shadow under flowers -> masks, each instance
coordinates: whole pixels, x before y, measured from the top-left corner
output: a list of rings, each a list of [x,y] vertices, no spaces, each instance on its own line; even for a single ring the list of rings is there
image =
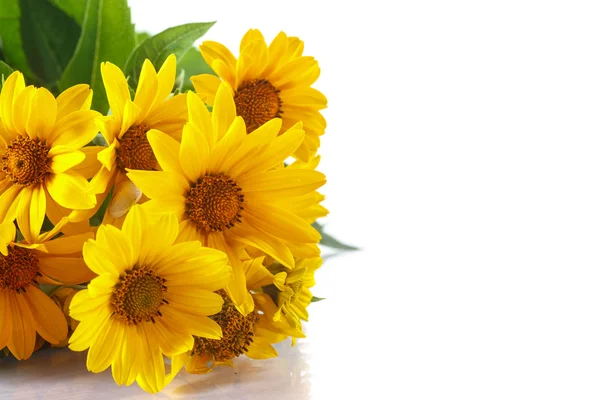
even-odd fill
[[[255,398],[270,399],[309,399],[311,390],[308,344],[301,341],[291,348],[290,339],[275,346],[280,357],[266,360],[252,360],[244,356],[236,359],[234,368],[224,366],[216,367],[211,373],[200,375],[193,375],[181,372],[169,388],[169,392],[175,395],[203,395],[200,397],[226,399],[251,399]]]

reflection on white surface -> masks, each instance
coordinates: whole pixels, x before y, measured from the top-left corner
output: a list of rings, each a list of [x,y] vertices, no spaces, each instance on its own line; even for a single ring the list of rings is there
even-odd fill
[[[211,373],[203,375],[190,375],[182,371],[158,398],[179,398],[188,395],[226,399],[252,398],[256,397],[273,398],[280,394],[281,398],[304,399],[310,397],[310,370],[307,362],[309,343],[300,343],[292,348],[287,341],[278,346],[280,357],[270,360],[251,360],[245,357],[238,358],[235,369],[225,367],[217,368]],[[88,373],[85,366],[85,353],[76,353],[63,349],[49,349],[37,353],[30,360],[21,362],[10,359],[0,361],[0,397],[5,398],[27,399],[46,398],[104,398],[108,395],[129,399],[151,397],[134,384],[129,387],[119,387],[114,383],[109,369],[99,374]]]

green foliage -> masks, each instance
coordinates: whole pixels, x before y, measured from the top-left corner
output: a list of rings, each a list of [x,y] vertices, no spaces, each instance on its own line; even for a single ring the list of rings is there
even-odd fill
[[[94,91],[93,108],[103,113],[108,112],[108,102],[101,78],[100,67],[102,62],[109,61],[123,69],[128,56],[135,46],[135,32],[131,20],[130,11],[126,0],[87,0],[83,21],[82,32],[74,55],[58,85],[62,90],[79,83],[88,83]]]
[[[214,25],[214,21],[209,23],[191,23],[169,28],[162,32],[145,40],[135,49],[127,61],[125,68],[125,75],[129,77],[129,83],[133,88],[137,87],[140,72],[145,59],[149,59],[157,69],[158,69],[170,54],[174,54],[179,59],[187,52],[194,42],[205,34],[208,29]]]
[[[51,3],[63,11],[76,21],[79,26],[83,25],[83,22],[86,6],[88,2],[85,0],[51,0]]]
[[[352,251],[359,250],[359,248],[349,245],[345,244],[341,242],[335,238],[324,232],[324,226],[316,222],[312,226],[321,234],[322,238],[320,242],[321,245],[331,248],[346,251]]]
[[[2,87],[4,83],[4,82],[13,71],[13,70],[10,66],[5,63],[1,61],[0,62],[0,91]]]
[[[322,298],[314,296],[311,299],[311,303],[319,302],[320,301],[325,300],[325,298]]]
[[[74,52],[81,29],[74,20],[63,11],[45,0],[19,0],[21,11],[20,23],[23,46],[30,67],[37,78],[43,83],[50,84],[56,82],[61,76]]]
[[[4,60],[15,69],[20,71],[27,77],[32,77],[33,73],[29,67],[23,46],[23,42],[21,38],[21,14],[19,4],[19,0],[0,0],[0,38],[2,42],[2,49]]]
[[[183,73],[183,85],[181,88],[181,92],[186,92],[189,90],[193,90],[193,86],[190,80],[190,77],[202,74],[211,74],[216,75],[204,59],[199,50],[193,47],[188,50],[178,61],[177,65],[178,75]]]
[[[149,33],[145,32],[136,32],[136,47],[140,44],[147,39],[151,37],[151,36]]]

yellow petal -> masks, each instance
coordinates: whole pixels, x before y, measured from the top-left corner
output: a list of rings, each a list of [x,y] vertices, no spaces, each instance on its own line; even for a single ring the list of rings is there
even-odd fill
[[[177,237],[179,226],[177,217],[172,213],[167,213],[161,215],[156,221],[150,224],[145,232],[142,232],[142,237],[139,254],[139,263],[143,265],[154,265],[157,259],[163,256],[166,251],[171,247]]]
[[[73,168],[75,166],[80,164],[84,161],[86,156],[83,152],[76,150],[70,148],[66,146],[61,145],[52,147],[48,153],[48,156],[52,158],[51,168],[56,172],[64,172],[69,169]]]
[[[68,171],[64,173],[52,174],[46,180],[46,188],[51,197],[61,206],[71,209],[88,209],[96,206],[96,197],[88,192],[88,182],[81,175]]]
[[[102,372],[109,366],[116,355],[116,347],[119,346],[123,336],[124,330],[119,320],[109,319],[106,325],[98,333],[95,340],[88,353],[86,365],[89,371],[96,373]]]
[[[116,150],[116,146],[119,142],[115,139],[109,146],[99,152],[97,156],[98,160],[103,166],[107,171],[113,171],[115,168],[117,156]]]
[[[208,144],[202,135],[190,124],[186,124],[183,129],[182,136],[181,145],[179,150],[178,159],[181,168],[189,180],[193,182],[197,181],[199,177],[204,176],[206,173],[210,152]]]
[[[236,109],[232,91],[229,85],[225,83],[221,83],[215,96],[215,100],[212,113],[212,121],[214,133],[217,141],[219,141],[226,134],[236,115]]]
[[[69,88],[60,94],[56,99],[58,108],[57,111],[57,122],[67,115],[73,112],[81,110],[89,110],[92,102],[92,91],[87,84],[79,84]]]
[[[89,179],[93,178],[95,174],[97,174],[100,169],[102,165],[99,161],[97,157],[99,152],[106,148],[103,146],[87,146],[80,149],[80,151],[84,153],[85,159],[81,163],[74,167],[74,171],[75,171],[82,175],[84,178]]]
[[[239,225],[231,234],[238,242],[258,249],[269,255],[283,265],[289,268],[294,268],[294,259],[290,250],[283,241],[266,232],[258,230],[247,223],[243,225]]]
[[[13,330],[12,335],[7,344],[9,349],[15,358],[19,360],[28,359],[33,352],[36,340],[36,336],[35,323],[29,307],[25,298],[24,294],[19,294],[8,292],[9,303],[11,304],[11,311],[13,319]]]
[[[246,287],[246,280],[244,267],[235,249],[224,237],[220,232],[209,236],[209,246],[216,248],[226,253],[232,269],[232,279],[230,280],[225,288],[228,294],[241,313],[245,315],[252,311],[254,305],[251,297]]]
[[[189,124],[199,131],[199,134],[201,134],[210,148],[214,147],[217,140],[213,130],[211,116],[206,106],[199,96],[190,91],[187,95],[187,107],[189,115]]]
[[[81,234],[69,236],[65,236],[43,243],[41,251],[54,255],[64,255],[82,252],[82,246],[88,239],[92,239],[94,236],[94,232],[87,232]]]
[[[8,244],[15,240],[16,232],[16,227],[12,221],[6,221],[0,224],[0,253],[5,256],[7,256],[8,252],[7,248]]]
[[[234,56],[231,51],[221,44],[217,42],[209,41],[204,41],[200,47],[200,51],[203,57],[208,65],[212,65],[213,61],[218,59],[223,61],[229,68],[233,70],[235,68],[236,60]]]
[[[13,131],[15,130],[13,122],[13,105],[16,99],[25,88],[25,84],[23,74],[15,70],[5,81],[0,96],[0,117],[7,129]]]
[[[244,218],[247,222],[260,230],[267,232],[279,238],[294,242],[309,243],[311,242],[316,243],[321,240],[321,236],[316,229],[299,217],[285,209],[266,204],[262,204],[256,207],[247,206],[245,211]]]
[[[45,340],[53,344],[59,343],[67,338],[68,329],[64,314],[60,308],[48,296],[35,286],[29,286],[25,297],[32,313],[33,319],[36,329]]]
[[[34,235],[36,239],[39,232],[33,232],[36,230],[31,226],[30,217],[30,210],[37,209],[38,205],[36,203],[32,208],[32,200],[34,188],[26,187],[21,192],[18,199],[17,216],[17,221],[19,229],[28,243],[35,243]],[[44,210],[42,210],[42,224],[43,220]],[[41,228],[41,222],[38,227]],[[43,206],[45,207],[45,200]]]
[[[143,193],[151,199],[165,197],[170,197],[181,198],[181,201],[184,202],[184,196],[189,187],[186,179],[170,172],[162,171],[150,171],[128,170],[127,176],[137,187],[141,189]]]
[[[3,322],[2,326],[0,326],[0,347],[5,348],[12,334],[13,325],[12,310],[11,304],[9,304],[10,299],[9,294],[10,292],[2,290],[0,293],[0,318]]]
[[[151,109],[156,97],[158,88],[158,80],[156,71],[149,59],[146,59],[143,64],[140,74],[137,88],[135,96],[134,103],[140,108],[140,112],[137,117],[135,124],[140,124]]]
[[[4,221],[6,220],[13,221],[16,217],[16,213],[18,204],[16,201],[20,192],[21,192],[22,188],[21,186],[13,185],[6,189],[0,196],[0,221]]]
[[[284,169],[273,170],[258,174],[247,175],[237,180],[244,193],[259,192],[264,192],[265,196],[276,193],[276,196],[297,196],[305,194],[322,186],[326,181],[324,175],[317,171],[293,169],[294,170]]]
[[[29,136],[34,139],[38,138],[42,140],[48,138],[54,127],[56,121],[57,111],[57,105],[56,100],[52,94],[45,88],[38,88],[33,96],[30,111],[28,118],[26,127]]]
[[[221,81],[218,77],[210,74],[202,74],[200,75],[192,76],[190,79],[193,85],[196,92],[202,101],[207,104],[212,106],[214,103],[215,96]]]
[[[39,257],[39,263],[40,271],[54,280],[68,285],[79,284],[90,281],[96,277],[97,275],[88,268],[81,257],[53,257]]]
[[[148,140],[151,145],[156,158],[162,169],[168,172],[172,172],[181,176],[184,174],[179,161],[180,145],[176,140],[162,132],[153,129],[147,132],[147,136]]]
[[[95,120],[101,115],[97,112],[92,110],[81,110],[69,114],[58,122],[48,137],[48,142],[53,146],[58,146],[63,145],[75,149],[79,149],[92,141],[98,132],[98,127]]]
[[[159,71],[157,75],[158,79],[158,88],[155,100],[154,106],[155,106],[165,101],[172,91],[173,89],[176,77],[176,58],[174,54],[170,54],[164,62]]]
[[[169,98],[162,102],[158,102],[153,106],[153,110],[144,122],[148,126],[171,135],[172,133],[162,128],[165,126],[174,126],[179,125],[179,131],[187,120],[187,113],[186,94],[180,94]]]
[[[28,136],[27,127],[29,116],[32,111],[32,102],[37,90],[32,86],[26,86],[15,99],[13,106],[13,115],[12,115],[14,127],[14,133],[17,133],[23,136]],[[10,137],[6,137],[7,141]]]
[[[123,119],[123,112],[126,102],[131,100],[129,89],[125,76],[117,66],[109,62],[105,62],[101,64],[101,72],[104,85],[107,95],[110,107],[112,113],[119,121]]]
[[[133,246],[130,238],[126,236],[124,232],[111,225],[106,225],[102,224],[97,230],[96,239],[97,249],[103,248],[109,250],[111,254],[104,255],[103,257],[111,260],[114,266],[119,272],[121,274],[127,269],[133,267],[138,260],[134,258]]]

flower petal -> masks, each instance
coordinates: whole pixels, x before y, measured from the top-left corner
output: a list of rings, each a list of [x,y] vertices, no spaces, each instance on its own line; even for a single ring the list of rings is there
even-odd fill
[[[59,146],[55,146],[50,149],[48,156],[52,158],[51,168],[56,172],[64,172],[69,169],[73,168],[75,166],[81,164],[85,160],[86,156],[82,151],[72,149],[66,146],[61,145]]]
[[[25,295],[32,314],[34,323],[37,331],[45,340],[53,344],[57,344],[63,341],[67,338],[68,329],[64,314],[58,305],[51,300],[48,296],[35,286],[29,286]]]
[[[53,199],[61,206],[71,209],[88,209],[96,206],[96,197],[88,191],[89,184],[82,176],[72,172],[68,171],[64,173],[52,174],[46,179],[46,188]]]
[[[57,121],[59,121],[70,113],[81,110],[90,110],[92,99],[92,91],[88,84],[79,84],[69,88],[60,94],[56,99],[58,108],[57,111]]]
[[[26,127],[29,136],[33,139],[37,138],[42,140],[47,139],[54,127],[57,115],[57,105],[56,100],[52,94],[45,88],[38,88],[33,96],[30,111],[28,118]]]

